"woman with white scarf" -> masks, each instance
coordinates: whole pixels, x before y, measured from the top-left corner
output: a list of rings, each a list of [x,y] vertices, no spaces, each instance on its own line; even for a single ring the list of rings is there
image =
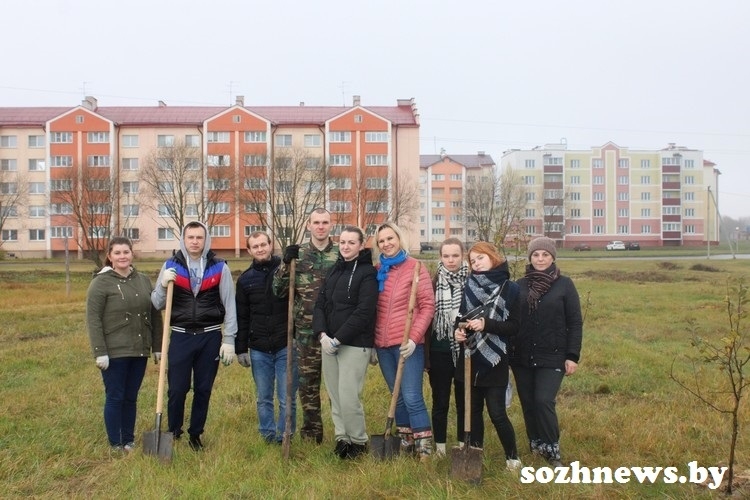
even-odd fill
[[[425,359],[425,370],[427,371],[432,392],[432,409],[431,413],[435,445],[435,454],[444,456],[446,452],[447,425],[450,404],[451,386],[454,386],[454,398],[457,411],[457,428],[456,435],[461,441],[464,424],[464,386],[455,379],[455,370],[459,347],[454,338],[453,333],[469,271],[462,242],[458,238],[452,237],[445,240],[440,246],[439,251],[440,259],[433,283],[435,291],[435,312],[431,332],[426,336],[425,348],[427,352]]]

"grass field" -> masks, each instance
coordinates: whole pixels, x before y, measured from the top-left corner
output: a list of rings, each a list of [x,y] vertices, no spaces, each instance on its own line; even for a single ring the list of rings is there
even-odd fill
[[[324,421],[329,432],[320,447],[293,439],[290,461],[282,460],[280,447],[264,445],[258,434],[253,385],[249,371],[236,364],[219,368],[204,440],[206,451],[196,455],[183,442],[176,442],[173,463],[165,465],[138,452],[123,458],[111,457],[102,422],[103,386],[89,349],[84,320],[85,294],[91,275],[91,264],[76,262],[71,268],[70,292],[67,296],[63,262],[0,262],[0,340],[3,346],[0,352],[0,478],[3,498],[592,498],[711,498],[720,494],[692,484],[576,484],[520,484],[518,477],[506,472],[502,448],[488,421],[484,454],[484,476],[480,487],[450,480],[450,458],[435,459],[425,465],[405,457],[383,462],[369,457],[344,463],[332,455],[330,414],[324,390]],[[728,419],[704,406],[669,379],[672,361],[682,375],[689,376],[685,355],[691,354],[689,322],[694,320],[702,336],[719,340],[728,330],[726,311],[727,279],[743,276],[750,283],[750,261],[693,259],[617,260],[588,257],[559,259],[559,268],[574,279],[586,311],[582,360],[577,374],[565,380],[557,403],[562,432],[561,445],[565,461],[579,460],[583,466],[675,466],[685,475],[688,461],[707,467],[727,464],[729,437]],[[365,393],[368,430],[372,434],[383,433],[389,396],[378,367],[369,369]],[[140,396],[136,434],[153,429],[157,366],[150,363]],[[516,398],[510,410],[524,464],[541,467],[543,463],[528,452],[519,404]],[[738,443],[737,474],[750,469],[750,437],[745,429]],[[136,262],[137,266],[155,279],[160,262]],[[716,369],[702,373],[711,384],[722,381]],[[750,404],[745,400],[741,416],[746,428],[750,421]],[[229,263],[236,275],[248,261]],[[449,447],[457,441],[449,422]],[[429,386],[425,380],[426,397],[430,406]],[[739,492],[750,495],[745,485]]]

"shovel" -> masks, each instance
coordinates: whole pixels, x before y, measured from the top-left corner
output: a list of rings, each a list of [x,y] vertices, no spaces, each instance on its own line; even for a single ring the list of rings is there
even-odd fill
[[[171,332],[170,323],[173,295],[174,281],[169,281],[167,289],[166,305],[163,325],[162,354],[159,369],[156,410],[156,415],[155,430],[144,432],[143,437],[144,455],[155,455],[164,462],[170,462],[172,458],[173,442],[173,434],[170,432],[161,432],[162,413],[169,341],[169,337]]]
[[[385,430],[383,435],[372,435],[370,450],[372,456],[381,459],[386,459],[391,458],[399,454],[401,439],[397,436],[392,435],[392,426],[395,419],[395,411],[397,404],[403,372],[403,368],[406,360],[402,355],[399,359],[393,390],[386,422]],[[409,339],[409,335],[413,319],[413,314],[416,300],[421,262],[416,263],[411,290],[407,316],[402,345],[405,345]]]
[[[464,411],[464,424],[465,434],[463,447],[454,447],[451,451],[451,478],[456,479],[464,480],[478,485],[481,481],[483,462],[483,455],[482,448],[471,447],[471,359],[469,349],[464,346],[464,402],[465,406]]]
[[[296,260],[292,259],[290,263],[289,280],[288,318],[287,327],[287,345],[286,378],[285,427],[282,442],[282,455],[285,460],[289,460],[292,422],[292,413],[293,397],[292,392],[293,382],[292,380],[294,355],[293,350],[294,312],[294,293],[296,264]]]

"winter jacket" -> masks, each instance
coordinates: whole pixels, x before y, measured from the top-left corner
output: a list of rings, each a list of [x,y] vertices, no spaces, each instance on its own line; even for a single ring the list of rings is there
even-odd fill
[[[273,256],[269,261],[261,262],[254,261],[248,269],[241,274],[237,281],[236,290],[236,304],[238,324],[238,330],[235,343],[237,353],[246,353],[250,349],[272,354],[287,346],[288,311],[288,300],[277,296],[273,292],[273,276],[280,264],[281,260],[278,256]]]
[[[110,268],[105,268],[92,281],[87,291],[86,318],[89,338],[94,357],[106,355],[113,358],[150,356],[151,351],[161,352],[162,330],[162,315],[152,306],[150,298],[152,287],[149,278],[133,269],[128,277],[123,277]]]
[[[582,341],[582,317],[579,296],[571,279],[566,276],[560,276],[540,299],[534,312],[530,314],[530,308],[527,301],[529,290],[527,278],[521,278],[518,282],[520,289],[520,327],[519,334],[511,340],[510,361],[511,366],[555,368],[564,370],[566,360],[579,361]]]
[[[402,344],[407,316],[414,269],[418,261],[412,257],[408,257],[405,261],[390,268],[384,286],[384,290],[378,294],[377,315],[375,331],[375,347],[390,347]],[[435,304],[434,293],[429,273],[425,265],[421,265],[417,292],[417,296],[409,338],[417,344],[423,344],[426,332],[430,326],[434,312]]]
[[[202,278],[200,291],[195,296],[191,287],[191,275],[181,250],[175,256],[166,263],[166,268],[175,268],[177,272],[174,287],[174,294],[171,317],[171,326],[175,326],[188,329],[201,328],[218,325],[224,323],[225,309],[221,300],[219,287],[225,262],[215,257],[213,252],[209,251],[206,256],[206,265]]]
[[[340,257],[327,274],[320,289],[313,314],[313,331],[318,337],[322,331],[345,345],[360,347],[373,347],[376,310],[378,299],[378,284],[376,278],[376,271],[372,263],[372,257],[370,249],[363,249],[355,260],[347,261]]]

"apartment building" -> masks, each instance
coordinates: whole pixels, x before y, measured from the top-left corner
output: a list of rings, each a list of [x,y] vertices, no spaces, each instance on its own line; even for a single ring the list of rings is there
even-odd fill
[[[354,96],[352,106],[246,106],[242,96],[230,107],[192,106],[126,106],[100,107],[96,98],[87,96],[78,107],[0,107],[0,211],[2,226],[2,250],[24,257],[50,257],[62,254],[67,246],[81,257],[85,251],[114,234],[130,236],[140,256],[164,256],[176,249],[179,236],[175,211],[189,220],[209,220],[213,249],[226,256],[241,256],[247,235],[256,230],[268,230],[278,239],[290,230],[282,223],[272,223],[271,212],[288,216],[323,205],[331,211],[336,235],[346,223],[360,226],[372,234],[376,225],[396,215],[414,249],[420,248],[416,209],[407,213],[395,195],[400,185],[416,185],[419,174],[419,115],[413,99],[398,100],[395,106],[362,106],[359,96]],[[164,201],[178,194],[183,206]],[[289,193],[301,195],[292,203]],[[184,177],[168,177],[179,170]]]
[[[492,183],[495,176],[495,163],[491,156],[480,151],[476,155],[458,154],[420,155],[420,187],[419,234],[421,242],[434,246],[449,237],[456,237],[463,241],[473,241],[477,238],[476,228],[471,224],[469,215],[465,209],[469,202],[491,203],[493,200],[467,200],[467,186],[474,182],[485,182]]]
[[[545,235],[558,240],[561,246],[572,247],[579,243],[586,243],[595,248],[603,248],[609,240],[637,241],[643,246],[691,246],[717,242],[719,237],[718,184],[719,171],[713,163],[704,159],[702,151],[671,144],[661,150],[631,150],[609,142],[600,147],[593,147],[589,150],[568,150],[566,144],[549,144],[529,150],[511,150],[504,153],[501,160],[501,168],[513,168],[521,177],[526,191],[527,206],[522,224],[527,235]]]

